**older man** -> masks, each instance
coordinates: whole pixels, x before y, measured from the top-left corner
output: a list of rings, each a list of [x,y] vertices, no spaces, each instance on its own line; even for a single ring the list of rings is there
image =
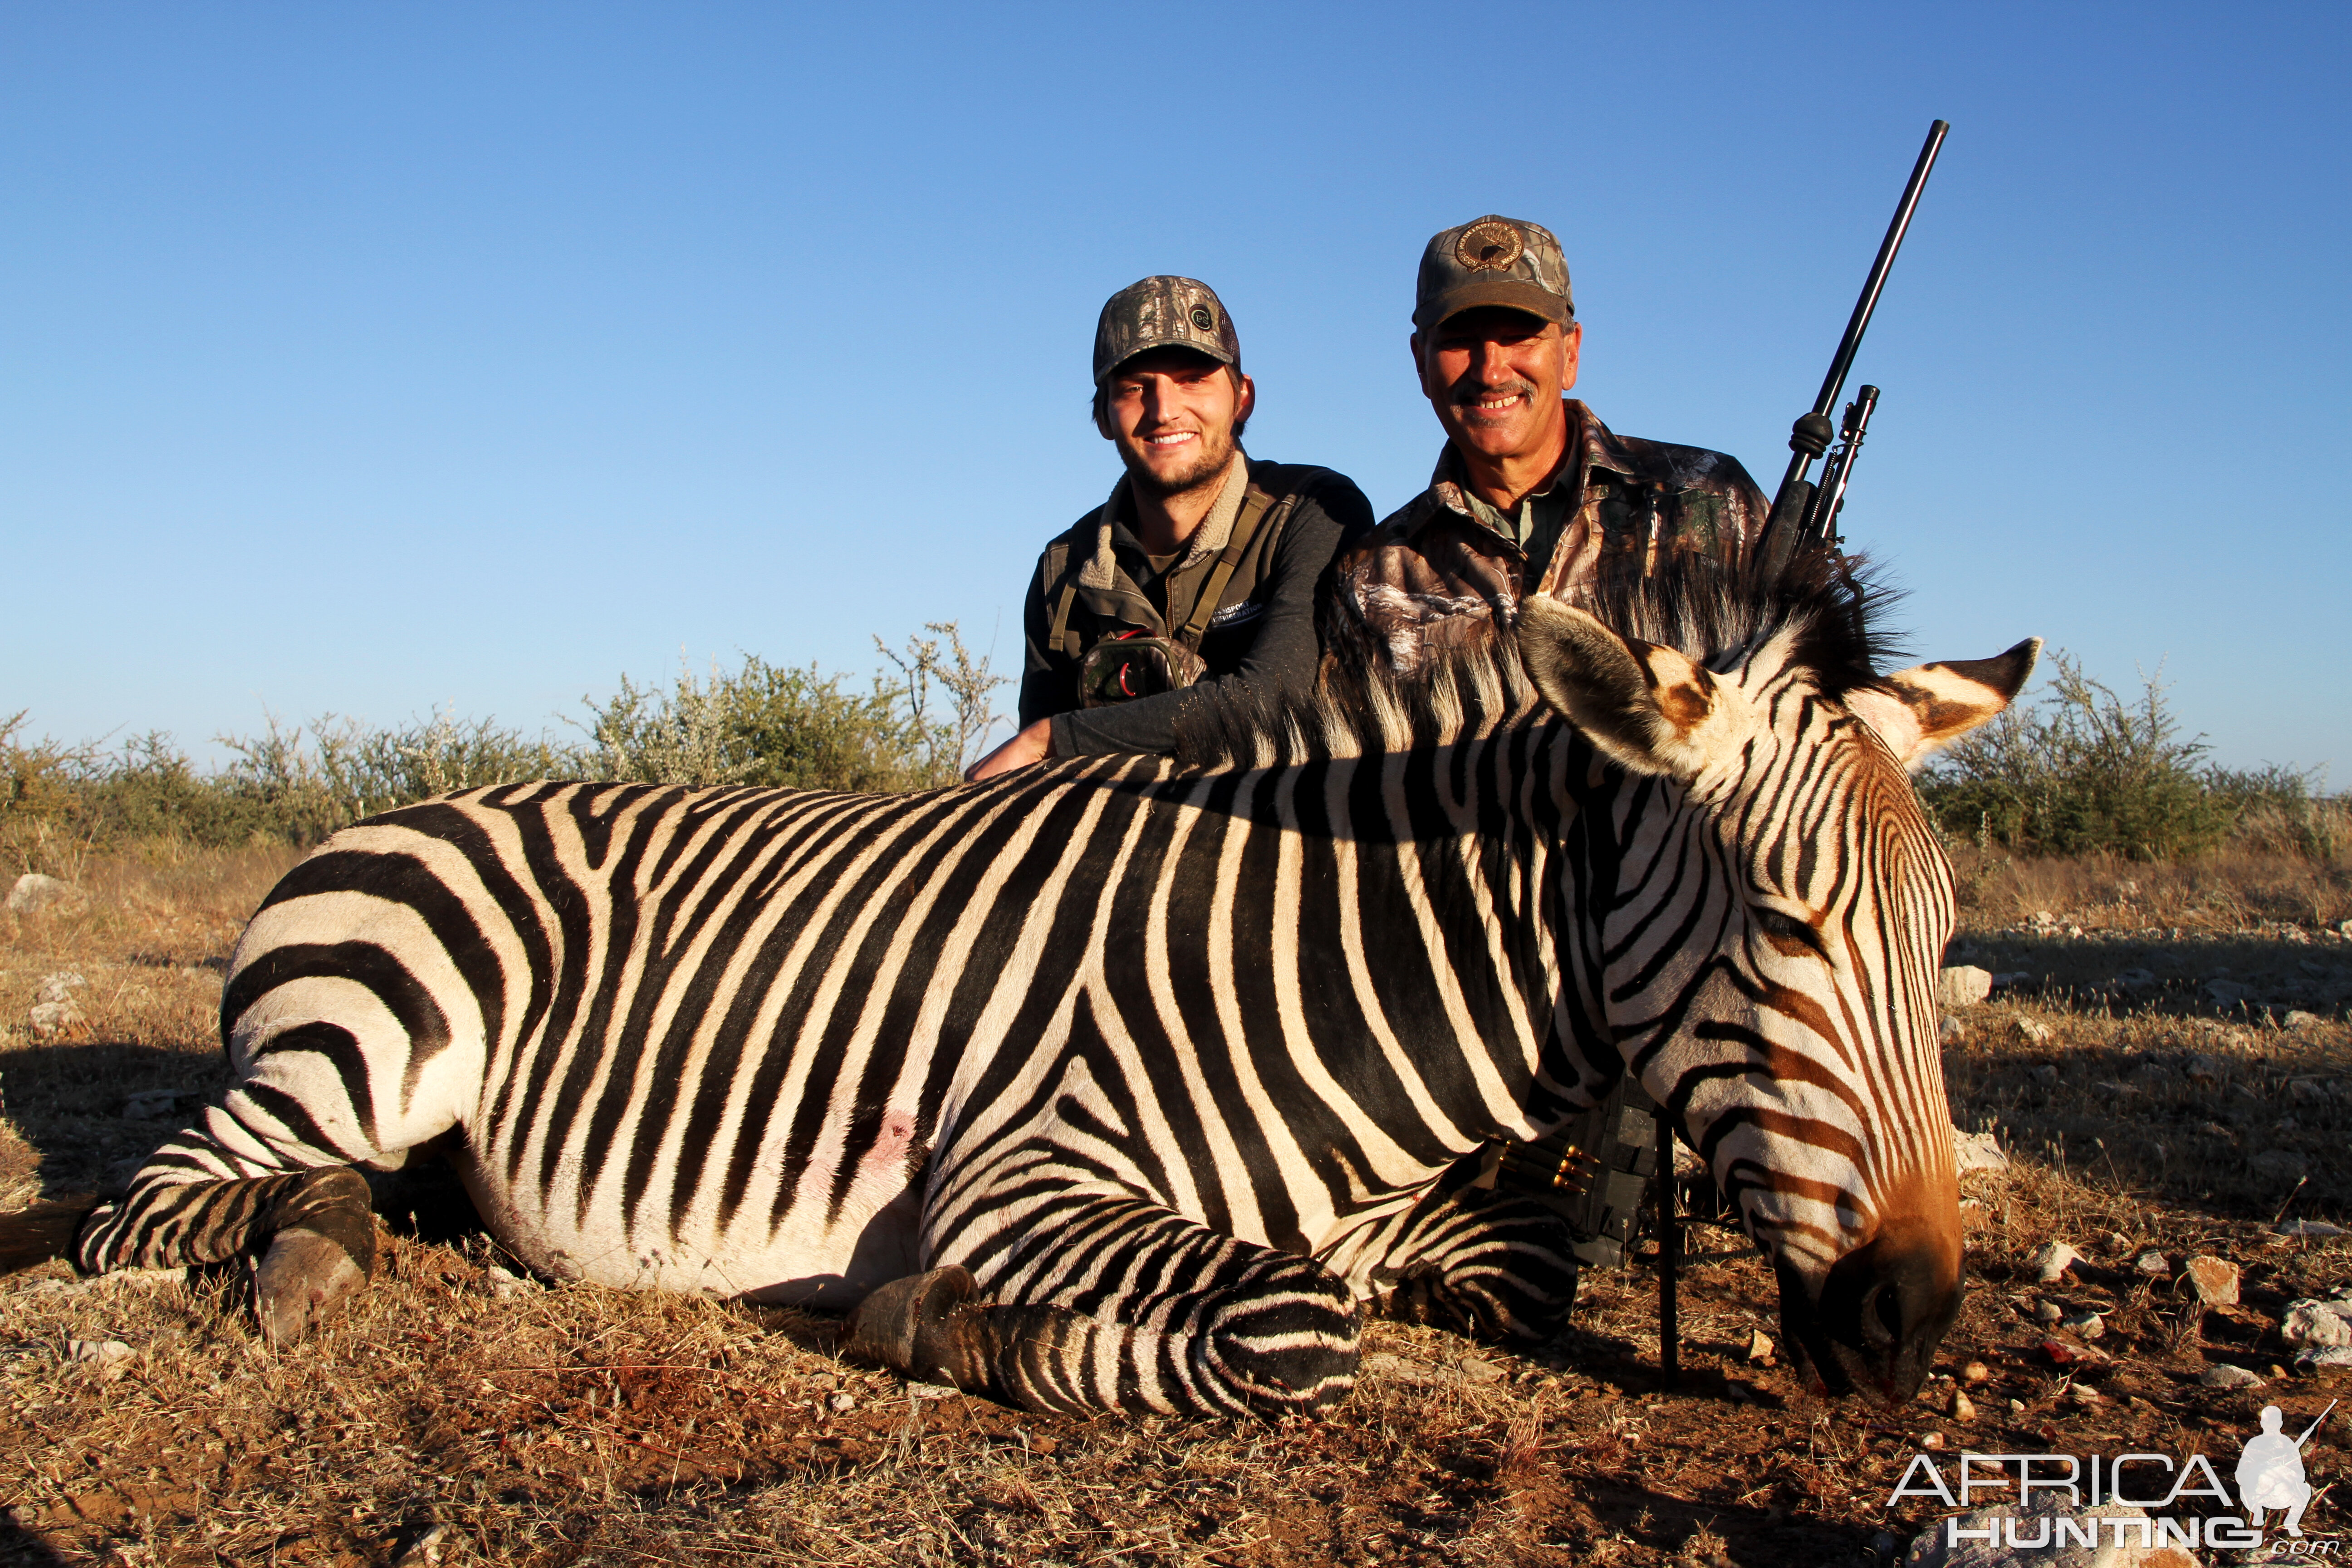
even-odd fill
[[[1603,573],[1648,574],[1667,552],[1698,550],[1734,559],[1757,538],[1769,511],[1763,496],[1738,460],[1712,450],[1616,436],[1582,403],[1563,395],[1576,384],[1581,342],[1565,260],[1552,233],[1535,224],[1491,215],[1433,236],[1420,263],[1411,348],[1417,377],[1447,437],[1428,488],[1339,558],[1325,612],[1330,657],[1413,674],[1449,651],[1482,645],[1513,622],[1522,597],[1538,592],[1574,600]],[[1480,1180],[1545,1196],[1567,1218],[1582,1261],[1617,1262],[1657,1152],[1652,1107],[1631,1079],[1621,1079],[1599,1108],[1574,1118],[1541,1145],[1490,1147]]]
[[[1344,556],[1338,567],[1334,633],[1363,656],[1411,673],[1442,649],[1475,644],[1512,621],[1521,595],[1538,592],[1572,599],[1603,570],[1649,571],[1664,551],[1702,550],[1734,554],[1756,536],[1769,511],[1762,495],[1738,461],[1716,451],[1613,435],[1584,404],[1562,395],[1577,383],[1581,340],[1563,255],[1550,230],[1492,215],[1435,235],[1421,260],[1411,346],[1416,374],[1447,437],[1428,488]]]
[[[1194,689],[1248,686],[1262,695],[1312,687],[1318,663],[1316,595],[1337,549],[1370,528],[1370,507],[1350,480],[1326,468],[1257,461],[1239,443],[1255,402],[1255,384],[1241,370],[1237,333],[1215,292],[1193,279],[1148,277],[1110,298],[1099,318],[1094,353],[1094,423],[1117,449],[1125,470],[1108,499],[1048,544],[1033,576],[1024,608],[1025,659],[1018,705],[1022,730],[970,770],[975,782],[1049,756],[1172,751],[1174,721]]]

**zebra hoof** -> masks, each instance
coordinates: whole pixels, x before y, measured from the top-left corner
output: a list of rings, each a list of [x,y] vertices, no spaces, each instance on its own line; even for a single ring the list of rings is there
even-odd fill
[[[255,1279],[255,1308],[263,1335],[273,1345],[289,1344],[302,1337],[312,1326],[337,1310],[347,1299],[367,1284],[370,1271],[354,1257],[344,1240],[299,1226],[278,1230],[259,1267]]]
[[[908,1377],[961,1387],[981,1373],[971,1345],[971,1314],[960,1310],[977,1294],[977,1284],[968,1270],[953,1265],[888,1282],[870,1293],[849,1316],[840,1347],[843,1354],[877,1363]]]

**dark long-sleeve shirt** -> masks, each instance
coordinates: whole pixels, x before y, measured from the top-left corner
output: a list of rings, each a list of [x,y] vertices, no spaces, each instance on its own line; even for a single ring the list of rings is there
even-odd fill
[[[1246,685],[1264,691],[1305,690],[1317,679],[1320,652],[1316,626],[1317,590],[1337,552],[1372,526],[1370,504],[1350,480],[1328,470],[1247,459],[1247,485],[1268,495],[1272,504],[1223,589],[1197,650],[1206,668],[1194,686],[1109,706],[1083,709],[1077,684],[1078,658],[1094,643],[1128,633],[1167,637],[1190,616],[1230,532],[1231,512],[1220,530],[1214,513],[1163,572],[1145,554],[1131,531],[1132,502],[1127,481],[1050,544],[1040,558],[1024,605],[1025,660],[1018,709],[1023,726],[1051,716],[1054,755],[1172,752],[1175,716],[1204,689]],[[1054,622],[1066,590],[1072,603],[1061,638],[1053,638]]]

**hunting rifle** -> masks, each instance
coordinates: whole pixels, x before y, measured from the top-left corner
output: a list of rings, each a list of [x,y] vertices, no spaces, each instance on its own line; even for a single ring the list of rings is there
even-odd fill
[[[1777,553],[1784,554],[1804,545],[1839,542],[1836,527],[1852,468],[1879,395],[1878,388],[1865,384],[1844,411],[1841,427],[1832,426],[1831,416],[1948,128],[1948,121],[1934,121],[1812,408],[1794,422],[1790,441],[1792,458],[1777,493],[1763,533]],[[1812,462],[1829,456],[1818,486],[1809,479]]]

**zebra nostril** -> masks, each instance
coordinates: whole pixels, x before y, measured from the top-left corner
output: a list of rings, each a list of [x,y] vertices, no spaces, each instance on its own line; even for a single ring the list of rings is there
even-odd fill
[[[1891,1283],[1879,1287],[1873,1314],[1885,1329],[1886,1337],[1884,1342],[1894,1343],[1902,1338],[1904,1328],[1903,1300],[1900,1290]]]
[[[1902,1307],[1899,1291],[1889,1282],[1882,1281],[1872,1286],[1865,1293],[1860,1305],[1858,1323],[1864,1340],[1873,1349],[1883,1350],[1899,1342],[1902,1331]]]

